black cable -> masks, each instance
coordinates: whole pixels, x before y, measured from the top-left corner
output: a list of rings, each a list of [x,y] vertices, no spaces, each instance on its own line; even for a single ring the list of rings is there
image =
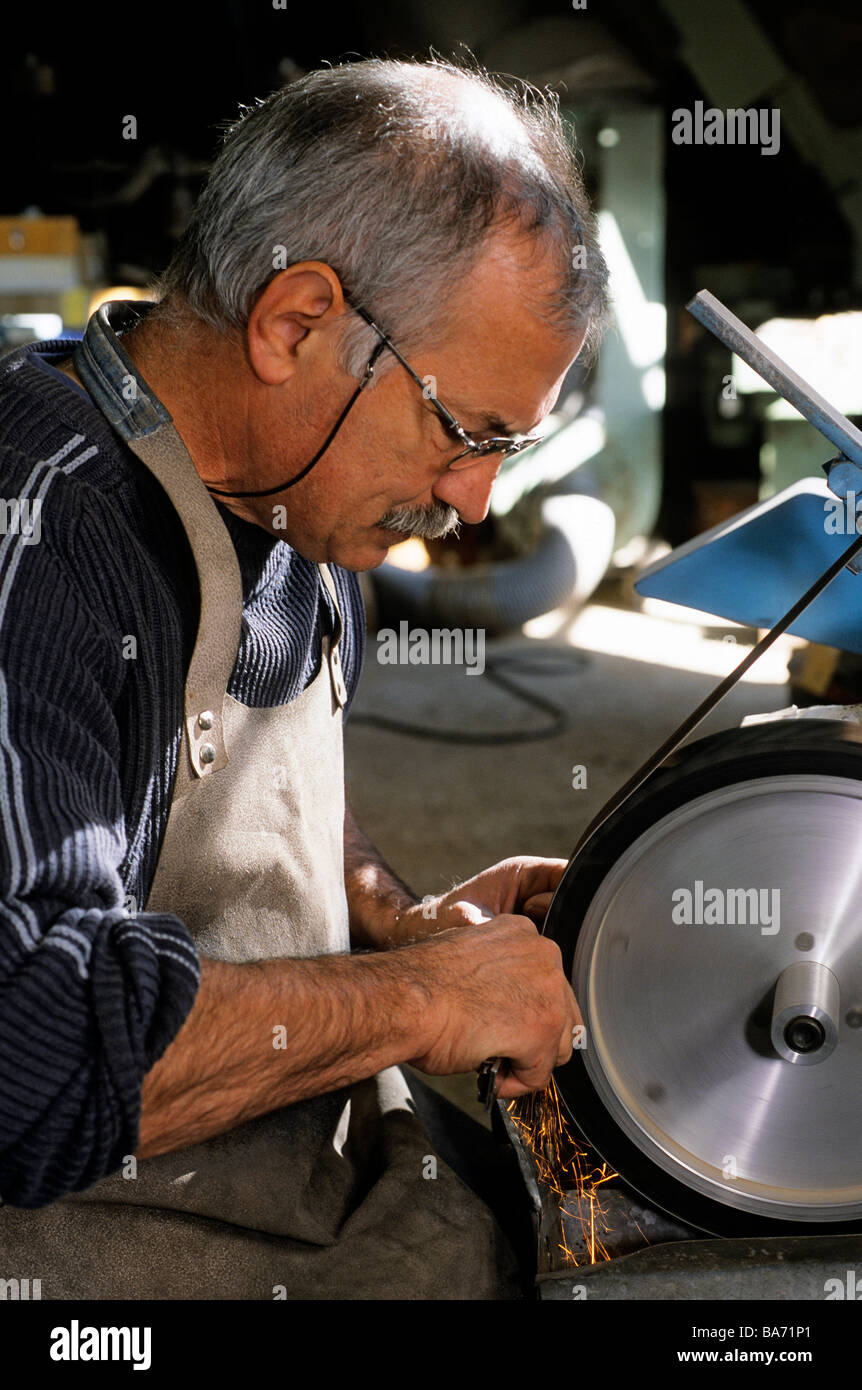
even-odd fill
[[[584,669],[589,662],[583,654],[569,651],[548,653],[550,660],[537,661],[538,652],[514,652],[500,654],[485,663],[484,676],[523,703],[548,714],[551,722],[535,729],[485,733],[431,728],[426,725],[410,723],[371,713],[351,712],[348,725],[361,724],[408,736],[454,744],[493,746],[542,740],[554,737],[570,728],[571,718],[559,705],[512,680],[509,672],[538,673],[546,675],[567,674]]]
[[[385,345],[382,341],[375,349],[366,367],[363,378],[339,416],[336,422],[325,441],[312,460],[294,478],[268,489],[239,491],[231,491],[207,486],[207,490],[212,496],[241,498],[270,496],[287,490],[305,478],[327,450],[359,395],[365,388],[373,375],[374,366]]]

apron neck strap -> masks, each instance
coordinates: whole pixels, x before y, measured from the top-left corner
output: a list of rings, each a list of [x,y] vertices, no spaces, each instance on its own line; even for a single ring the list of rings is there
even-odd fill
[[[74,354],[75,371],[103,416],[164,489],[179,516],[191,546],[199,579],[200,611],[196,639],[186,679],[184,718],[192,770],[199,779],[213,774],[229,762],[225,740],[223,708],[240,641],[243,604],[241,571],[230,535],[191,458],[169,412],[142,379],[111,326],[109,311],[117,312],[121,305],[103,305]]]
[[[342,709],[347,703],[347,692],[342,670],[339,647],[340,641],[343,631],[343,618],[333,576],[327,563],[320,563],[318,567],[322,581],[332,600],[335,612],[335,631],[331,640],[323,638],[324,657],[328,660],[334,699]]]

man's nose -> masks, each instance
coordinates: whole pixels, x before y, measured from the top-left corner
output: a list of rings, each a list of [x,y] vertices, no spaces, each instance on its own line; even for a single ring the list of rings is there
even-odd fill
[[[455,507],[464,523],[477,524],[487,516],[493,484],[500,470],[502,459],[498,453],[478,461],[468,468],[444,472],[432,488],[434,498]]]

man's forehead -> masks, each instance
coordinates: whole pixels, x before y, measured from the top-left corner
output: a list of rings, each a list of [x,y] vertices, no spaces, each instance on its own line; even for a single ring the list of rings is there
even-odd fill
[[[457,415],[467,416],[474,431],[491,431],[496,434],[511,434],[532,428],[553,406],[566,372],[580,349],[584,337],[563,340],[555,336],[551,349],[539,350],[537,343],[525,335],[510,355],[486,354],[481,359],[466,357],[466,368],[459,371],[456,378],[457,386],[446,394],[443,379],[439,384],[441,401]]]
[[[559,252],[550,244],[511,229],[493,234],[460,285],[458,295],[451,305],[455,312],[440,363],[439,399],[458,416],[459,407],[469,418],[473,429],[509,435],[529,427],[551,408],[563,376],[580,349],[584,335],[561,334],[536,311],[560,280]]]

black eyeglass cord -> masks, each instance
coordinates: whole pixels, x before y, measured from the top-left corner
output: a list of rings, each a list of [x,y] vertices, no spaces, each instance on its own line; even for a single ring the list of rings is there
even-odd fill
[[[362,391],[366,387],[373,375],[375,362],[385,346],[382,341],[375,349],[367,365],[361,382],[354,392],[323,444],[314,457],[299,473],[290,480],[268,489],[239,491],[231,491],[207,486],[207,490],[212,496],[219,497],[245,498],[270,496],[287,490],[297,484],[308,475],[329,447],[347,415]]]

